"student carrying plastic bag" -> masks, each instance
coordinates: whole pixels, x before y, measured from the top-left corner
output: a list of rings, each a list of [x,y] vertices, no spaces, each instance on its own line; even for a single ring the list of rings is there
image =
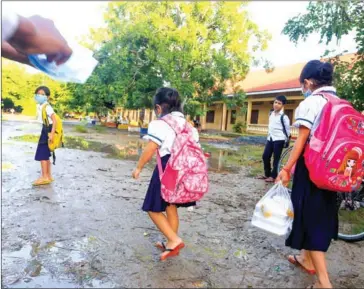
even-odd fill
[[[252,219],[252,225],[259,228],[279,236],[288,236],[291,231],[294,216],[293,207],[288,189],[280,182],[272,187],[266,194],[257,204],[254,211]]]

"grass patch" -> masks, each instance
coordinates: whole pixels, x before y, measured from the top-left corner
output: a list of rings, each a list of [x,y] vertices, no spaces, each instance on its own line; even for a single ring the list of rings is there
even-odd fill
[[[80,133],[87,133],[88,131],[86,127],[82,125],[77,125],[74,127],[74,131]]]
[[[339,224],[342,229],[343,227],[343,232],[341,233],[353,234],[357,234],[363,232],[364,232],[364,208],[360,208],[360,209],[353,211],[343,210],[339,210]]]
[[[263,173],[262,154],[265,146],[259,145],[245,145],[239,146],[239,150],[229,149],[222,149],[209,145],[203,144],[203,147],[206,152],[212,153],[212,159],[217,155],[226,167],[243,167],[248,168],[248,177],[254,177]]]
[[[96,125],[91,128],[96,131],[98,133],[104,133],[106,132],[106,128],[100,125]]]
[[[16,136],[9,139],[11,139],[17,141],[29,142],[36,143],[39,141],[39,135],[34,135],[26,134],[28,135]]]
[[[8,162],[2,162],[2,172],[8,171],[14,168],[14,165],[12,163]]]

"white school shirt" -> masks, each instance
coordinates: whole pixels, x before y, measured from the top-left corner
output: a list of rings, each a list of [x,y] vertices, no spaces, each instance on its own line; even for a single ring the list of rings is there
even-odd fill
[[[51,118],[52,114],[54,114],[55,113],[53,109],[48,102],[45,102],[45,103],[41,105],[37,104],[37,118],[38,122],[43,123],[42,114],[42,110],[45,105],[47,105],[46,109],[46,113],[48,118],[49,124],[53,124],[53,122]]]
[[[305,126],[311,130],[310,135],[311,137],[317,128],[320,122],[321,117],[321,113],[323,108],[327,102],[327,99],[322,96],[323,95],[318,94],[323,91],[330,92],[336,97],[336,89],[332,86],[325,86],[313,91],[312,95],[311,95],[301,102],[295,113],[295,117],[296,121],[293,125],[296,127]]]
[[[268,135],[267,139],[269,140],[276,141],[283,141],[287,140],[287,138],[285,134],[282,126],[281,117],[284,113],[282,109],[277,115],[273,110],[269,117],[269,122]],[[290,135],[290,121],[287,115],[286,114],[283,118],[283,122],[288,136]]]
[[[148,130],[148,134],[142,138],[148,140],[155,142],[159,147],[159,152],[161,157],[162,157],[171,153],[171,150],[176,137],[176,135],[174,131],[167,123],[162,120],[155,120],[149,123]],[[179,123],[184,124],[186,120],[182,112],[172,112],[171,114]],[[196,142],[199,142],[199,137],[197,129],[193,128],[193,136]]]

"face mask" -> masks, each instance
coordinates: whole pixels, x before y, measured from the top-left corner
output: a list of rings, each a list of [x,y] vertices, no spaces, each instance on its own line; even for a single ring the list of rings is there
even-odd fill
[[[302,88],[302,93],[304,97],[305,98],[309,97],[312,93],[310,89],[309,91],[309,89],[305,92],[304,93]]]
[[[42,104],[47,101],[47,96],[38,94],[36,94],[34,98],[35,100],[38,104]]]

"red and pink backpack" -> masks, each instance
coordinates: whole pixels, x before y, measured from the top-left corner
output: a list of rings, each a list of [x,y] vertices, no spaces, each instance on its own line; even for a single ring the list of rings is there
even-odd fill
[[[359,188],[364,176],[364,116],[354,109],[348,101],[335,97],[328,93],[318,93],[328,100],[322,111],[320,123],[315,131],[306,147],[304,155],[310,178],[319,188],[337,192],[351,192]]]
[[[160,178],[161,180],[161,194],[163,199],[168,203],[177,204],[186,203],[200,200],[208,190],[208,183],[207,166],[204,154],[200,146],[193,137],[193,128],[191,124],[186,121],[181,125],[173,116],[169,114],[160,119],[164,121],[176,132],[176,138],[172,147],[171,154],[163,173],[160,155],[157,152],[157,160]]]

